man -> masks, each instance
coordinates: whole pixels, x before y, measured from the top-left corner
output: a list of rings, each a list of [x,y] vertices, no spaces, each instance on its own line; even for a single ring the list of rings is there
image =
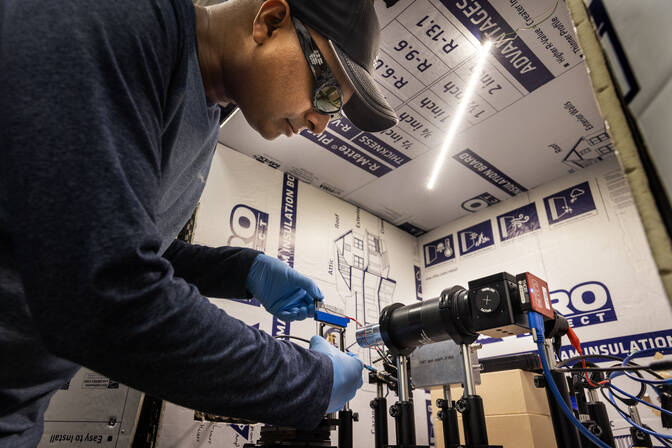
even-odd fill
[[[362,384],[362,363],[314,337],[310,351],[275,339],[228,316],[204,297],[255,297],[274,315],[289,322],[314,315],[314,300],[324,299],[317,285],[278,260],[248,249],[199,247],[173,239],[193,211],[203,189],[216,143],[221,104],[237,104],[251,126],[267,139],[308,130],[320,134],[331,116],[344,112],[359,128],[375,131],[395,125],[397,118],[371,80],[372,62],[378,47],[378,23],[370,0],[233,0],[204,10],[187,0],[121,0],[109,2],[2,0],[0,10],[0,447],[34,447],[40,439],[44,412],[52,395],[83,365],[129,385],[181,405],[220,414],[306,427],[315,426],[324,413],[342,407]]]

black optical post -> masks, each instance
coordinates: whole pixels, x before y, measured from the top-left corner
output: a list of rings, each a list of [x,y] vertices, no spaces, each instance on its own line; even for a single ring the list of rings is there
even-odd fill
[[[443,389],[444,399],[437,399],[436,405],[438,409],[437,416],[442,423],[443,434],[444,438],[444,448],[458,448],[460,444],[457,411],[455,407],[455,403],[451,398],[451,393],[450,386],[444,384]]]
[[[421,448],[416,445],[416,441],[413,404],[411,396],[408,369],[408,357],[404,355],[397,355],[396,360],[398,384],[398,395],[399,401],[390,408],[390,415],[395,418],[396,436],[396,448]]]
[[[374,434],[375,448],[386,448],[388,444],[387,408],[387,401],[383,394],[383,389],[384,381],[380,380],[373,372],[369,372],[369,383],[376,383],[377,396],[370,402],[370,406],[373,410],[374,416]]]
[[[611,446],[615,446],[615,441],[611,427],[610,419],[609,419],[605,404],[598,399],[596,389],[588,389],[588,401],[586,405],[590,419],[596,424],[599,429],[599,434],[596,434],[601,440]]]
[[[338,412],[338,448],[353,448],[353,422],[358,421],[358,414],[353,412],[350,408],[349,403],[346,403],[343,409]],[[342,352],[346,352],[345,345],[345,328],[331,326],[339,332],[339,345]],[[324,331],[326,324],[321,321],[319,328],[320,336],[324,337]]]
[[[469,345],[462,344],[461,349],[465,382],[464,385],[464,395],[456,404],[457,411],[462,413],[465,439],[465,446],[471,448],[502,448],[488,444],[488,440],[483,403],[481,397],[476,394],[473,376],[473,370]]]

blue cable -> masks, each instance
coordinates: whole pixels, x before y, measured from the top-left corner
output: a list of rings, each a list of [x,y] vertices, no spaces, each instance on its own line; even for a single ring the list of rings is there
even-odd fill
[[[534,331],[533,335],[537,343],[539,354],[547,384],[551,391],[557,403],[563,412],[570,421],[583,435],[600,448],[612,448],[597,437],[579,422],[562,397],[552,376],[544,348],[544,328],[543,317],[536,312],[530,311],[528,315],[530,326]]]
[[[653,437],[657,439],[662,445],[665,448],[672,448],[672,444],[669,444],[666,440],[661,438],[654,435]]]
[[[656,436],[653,437],[655,438],[662,444],[664,448],[672,448],[672,445],[667,442],[666,440]]]
[[[638,397],[627,392],[614,385],[610,381],[609,387],[614,389],[620,393],[645,405],[657,410],[657,411],[668,414],[668,415],[672,416],[672,412],[655,405],[639,398]],[[610,375],[610,379],[616,376],[622,375],[622,373],[619,375]]]
[[[660,438],[656,436],[654,436],[663,446],[665,448],[672,448],[672,444],[667,443],[667,441],[665,441],[665,439]]]
[[[634,422],[630,417],[623,413],[620,409],[616,408],[616,409],[621,416],[623,418],[630,424],[636,428],[646,433],[655,437],[659,440],[663,439],[668,440],[672,440],[672,435],[666,435],[652,431],[641,426]],[[609,398],[614,404],[615,402],[612,391],[609,389]]]
[[[672,448],[672,445],[667,442],[666,440],[656,436],[654,436],[663,446],[665,448]]]
[[[645,356],[647,354],[654,354],[660,352],[670,352],[671,348],[664,348],[660,349],[656,348],[651,348],[643,350],[634,352],[629,355],[623,360],[622,365],[626,366],[631,359],[635,357]],[[629,378],[634,380],[640,382],[653,385],[658,384],[672,384],[672,378],[657,380],[640,378],[632,374],[631,372],[625,371],[625,375]]]

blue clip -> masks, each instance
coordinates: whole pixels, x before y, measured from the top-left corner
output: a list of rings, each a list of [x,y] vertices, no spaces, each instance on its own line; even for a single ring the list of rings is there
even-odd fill
[[[339,316],[321,311],[316,311],[315,318],[313,318],[317,321],[344,328],[346,328],[349,322],[349,319],[341,316]]]

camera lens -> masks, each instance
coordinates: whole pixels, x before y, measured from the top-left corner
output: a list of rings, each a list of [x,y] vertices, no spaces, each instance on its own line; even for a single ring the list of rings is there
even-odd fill
[[[497,310],[500,304],[501,300],[499,292],[495,288],[489,287],[483,287],[476,292],[475,299],[475,303],[478,310],[482,313],[486,314],[491,313]]]

